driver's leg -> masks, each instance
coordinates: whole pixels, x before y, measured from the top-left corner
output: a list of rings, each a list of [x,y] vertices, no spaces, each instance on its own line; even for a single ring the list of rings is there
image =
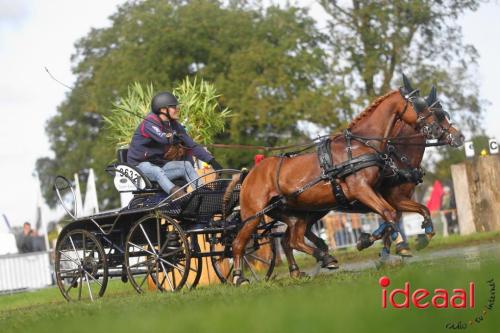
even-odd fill
[[[171,182],[164,170],[158,166],[154,165],[149,162],[143,162],[136,166],[141,170],[147,178],[158,183],[163,190],[169,195],[171,191],[175,185]]]
[[[167,174],[170,179],[173,179],[181,177],[183,178],[188,182],[198,179],[199,176],[193,166],[189,161],[170,161],[165,164],[162,169]],[[197,188],[203,184],[203,180],[199,179],[199,180],[193,183],[193,189]]]

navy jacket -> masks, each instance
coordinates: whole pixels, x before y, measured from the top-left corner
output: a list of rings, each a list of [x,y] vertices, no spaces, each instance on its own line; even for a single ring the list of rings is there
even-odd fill
[[[209,162],[214,157],[201,146],[194,142],[180,123],[174,120],[163,122],[155,113],[151,113],[140,123],[133,136],[129,148],[127,156],[127,162],[132,165],[137,165],[142,162],[147,161],[162,167],[168,161],[164,159],[164,153],[168,150],[170,145],[180,140],[183,145],[189,149],[189,154],[192,155],[205,162]]]

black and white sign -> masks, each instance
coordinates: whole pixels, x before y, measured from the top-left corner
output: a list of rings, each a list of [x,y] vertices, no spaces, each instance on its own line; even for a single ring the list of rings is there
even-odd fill
[[[496,140],[497,139],[489,139],[489,148],[490,154],[497,154],[499,153],[499,149],[498,144]]]
[[[466,157],[473,157],[475,154],[473,143],[472,141],[466,141],[464,144]]]

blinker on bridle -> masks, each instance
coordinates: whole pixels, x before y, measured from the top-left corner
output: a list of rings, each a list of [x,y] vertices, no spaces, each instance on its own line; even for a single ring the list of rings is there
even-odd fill
[[[405,100],[405,105],[403,111],[399,114],[398,115],[399,119],[401,119],[402,120],[404,115],[408,109],[409,102],[410,104],[411,102],[417,112],[417,109],[415,108],[414,101],[417,97],[418,98],[419,93],[419,89],[415,89],[409,93],[407,94],[403,94],[402,90],[400,88],[400,92],[403,97]]]

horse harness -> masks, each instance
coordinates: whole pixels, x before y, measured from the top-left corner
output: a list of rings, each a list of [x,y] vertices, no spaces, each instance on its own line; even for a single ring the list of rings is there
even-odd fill
[[[391,169],[393,175],[397,169],[394,163],[387,154],[381,152],[368,141],[363,140],[353,135],[347,128],[344,132],[344,137],[346,141],[346,148],[348,159],[342,163],[334,164],[331,152],[331,147],[332,139],[329,137],[320,141],[316,148],[318,161],[321,171],[320,176],[316,178],[299,189],[287,195],[283,194],[279,185],[279,175],[283,161],[285,157],[290,157],[290,153],[282,156],[277,169],[276,182],[276,186],[280,194],[279,197],[281,203],[285,203],[289,199],[294,199],[310,188],[323,181],[329,181],[332,187],[332,191],[338,205],[344,207],[349,206],[349,202],[346,197],[340,185],[340,180],[344,179],[348,176],[368,167],[377,166],[385,170]],[[376,151],[375,153],[365,154],[355,157],[352,156],[352,139],[359,141],[368,146]],[[274,203],[277,202],[275,198]]]
[[[369,141],[382,139],[379,138],[364,137],[352,134],[347,128],[343,133],[346,142],[347,160],[338,164],[334,164],[331,152],[331,145],[332,141],[331,137],[323,139],[317,143],[316,148],[317,157],[321,171],[319,176],[308,183],[301,188],[287,195],[283,193],[279,184],[279,176],[283,162],[286,158],[296,156],[297,152],[290,152],[280,155],[280,161],[277,168],[276,175],[276,188],[280,194],[272,199],[270,204],[256,214],[247,218],[244,222],[264,215],[270,211],[296,198],[302,193],[323,181],[329,181],[332,187],[332,192],[336,200],[338,207],[345,208],[350,208],[350,203],[343,191],[340,184],[340,180],[344,179],[348,176],[368,167],[377,166],[381,168],[385,178],[391,178],[391,186],[412,182],[417,184],[421,182],[424,172],[419,168],[412,168],[409,163],[407,157],[397,151],[394,145],[387,145],[387,153],[382,152]],[[373,153],[365,154],[355,157],[352,156],[352,140],[360,142],[376,151]],[[395,157],[409,168],[399,169],[394,162],[391,156]]]
[[[341,163],[334,165],[331,153],[331,138],[328,138],[319,143],[317,149],[317,156],[321,171],[320,179],[323,181],[329,181],[332,187],[332,191],[338,205],[344,207],[348,206],[349,202],[346,197],[340,185],[340,180],[361,170],[369,167],[376,166],[383,168],[391,167],[386,154],[382,154],[377,149],[375,153],[365,154],[353,158],[352,153],[352,144],[353,134],[348,130],[344,130],[344,137],[346,141],[347,160]],[[376,148],[369,145],[372,148]]]

